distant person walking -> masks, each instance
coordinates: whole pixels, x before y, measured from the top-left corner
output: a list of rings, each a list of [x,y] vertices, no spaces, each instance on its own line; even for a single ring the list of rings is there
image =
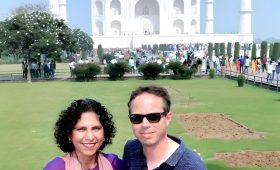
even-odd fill
[[[27,77],[27,72],[28,66],[27,61],[22,61],[22,78],[26,79]]]
[[[261,60],[262,66],[262,72],[265,72],[263,71],[268,69],[266,67],[267,63],[267,59],[266,55],[264,55]]]
[[[280,79],[279,75],[280,77],[280,61],[279,61],[277,66],[276,67],[276,80],[279,81]]]

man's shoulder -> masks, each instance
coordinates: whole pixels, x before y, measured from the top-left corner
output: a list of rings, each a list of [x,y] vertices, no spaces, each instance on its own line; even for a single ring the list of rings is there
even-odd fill
[[[170,164],[172,164],[176,163],[176,167],[183,167],[189,169],[195,169],[202,170],[206,169],[204,164],[200,156],[194,151],[188,148],[182,140],[173,136],[168,136],[180,145],[170,159]]]
[[[196,169],[202,169],[200,170],[206,169],[204,164],[200,156],[194,151],[190,149],[185,146],[184,153],[182,157],[181,158],[180,162],[184,164],[189,164],[185,166],[192,168],[190,167],[192,167]]]
[[[125,145],[125,148],[128,148],[126,149],[131,148],[135,148],[140,146],[142,144],[138,141],[140,140],[134,139],[130,139],[132,140],[128,140]]]

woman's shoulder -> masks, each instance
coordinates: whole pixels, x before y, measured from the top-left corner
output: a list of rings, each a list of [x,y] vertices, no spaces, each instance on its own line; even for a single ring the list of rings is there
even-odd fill
[[[102,153],[105,158],[106,158],[111,162],[115,160],[122,160],[118,157],[119,156],[113,153]]]
[[[54,158],[47,163],[43,169],[44,170],[65,170],[65,164],[64,160],[60,157],[56,157]]]

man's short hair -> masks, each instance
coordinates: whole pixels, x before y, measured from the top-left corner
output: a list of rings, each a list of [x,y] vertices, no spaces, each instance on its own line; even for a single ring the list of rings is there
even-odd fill
[[[147,93],[152,94],[156,96],[161,97],[163,100],[164,104],[163,108],[165,112],[169,112],[170,110],[171,102],[170,97],[167,90],[165,88],[157,86],[153,86],[154,85],[150,86],[140,86],[134,91],[131,94],[128,104],[129,113],[131,113],[131,104],[132,100],[133,100],[138,96],[144,93]]]

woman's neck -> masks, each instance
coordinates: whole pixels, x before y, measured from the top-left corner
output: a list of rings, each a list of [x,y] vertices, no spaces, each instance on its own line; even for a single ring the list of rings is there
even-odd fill
[[[95,168],[97,165],[97,161],[98,151],[95,155],[91,156],[85,156],[79,155],[76,153],[78,161],[80,162],[82,170],[87,170]]]

